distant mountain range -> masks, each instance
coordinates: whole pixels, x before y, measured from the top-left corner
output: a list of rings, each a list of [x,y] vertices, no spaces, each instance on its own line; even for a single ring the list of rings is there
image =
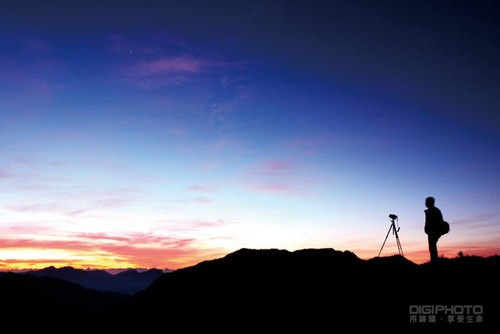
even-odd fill
[[[56,268],[52,266],[39,270],[31,270],[23,272],[23,274],[39,277],[51,277],[60,279],[80,285],[86,288],[93,289],[103,292],[116,292],[128,295],[132,295],[146,288],[157,278],[163,274],[163,271],[158,269],[152,269],[140,272],[134,269],[126,270],[116,274],[112,274],[103,270],[85,270],[68,267]]]
[[[85,331],[96,330],[118,332],[159,330],[163,332],[174,328],[178,331],[257,332],[280,332],[334,333],[343,331],[378,330],[422,331],[435,329],[479,332],[499,329],[499,306],[500,256],[484,258],[467,256],[418,265],[400,256],[395,256],[361,260],[353,252],[330,249],[305,249],[292,252],[276,249],[241,249],[222,258],[202,262],[196,265],[160,275],[146,288],[130,297],[117,294],[100,292],[54,278],[14,274],[0,275],[0,292],[2,297],[0,315],[2,325],[17,321],[16,326],[6,328],[29,328],[29,319],[35,319],[53,333],[75,328]]]

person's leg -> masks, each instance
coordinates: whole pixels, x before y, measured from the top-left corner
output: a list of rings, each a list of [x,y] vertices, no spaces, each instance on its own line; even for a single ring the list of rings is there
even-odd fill
[[[433,235],[428,235],[428,242],[429,246],[430,258],[431,262],[437,261],[438,257],[437,242],[439,238]]]

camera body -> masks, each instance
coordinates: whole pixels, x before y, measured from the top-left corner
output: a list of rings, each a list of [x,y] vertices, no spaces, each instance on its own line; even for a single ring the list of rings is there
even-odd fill
[[[393,220],[394,220],[398,218],[397,215],[393,214],[389,214],[389,218]]]

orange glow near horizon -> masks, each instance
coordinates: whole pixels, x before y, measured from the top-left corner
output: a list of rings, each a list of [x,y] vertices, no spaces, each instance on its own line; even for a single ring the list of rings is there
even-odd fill
[[[185,251],[170,251],[162,249],[146,249],[142,254],[140,250],[136,250],[135,258],[112,253],[76,250],[72,249],[56,249],[54,250],[30,248],[14,248],[7,251],[0,249],[0,271],[11,271],[30,269],[42,269],[51,266],[59,268],[68,266],[79,269],[103,269],[142,268],[148,269],[152,268],[173,270],[191,266],[205,260],[209,260],[226,254],[210,251],[202,252],[194,250],[190,253]],[[170,254],[169,259],[165,259],[165,254]]]
[[[10,217],[12,223],[4,225],[4,236],[0,240],[0,271],[44,268],[49,266],[100,269],[151,268],[175,270],[195,265],[203,261],[220,258],[241,248],[260,249],[281,249],[291,251],[309,248],[329,248],[341,251],[352,251],[359,259],[368,260],[378,256],[386,231],[386,226],[370,225],[350,225],[335,223],[304,227],[302,223],[286,224],[261,222],[262,218],[249,221],[233,219],[187,219],[157,220],[150,218],[144,223],[139,217],[120,215],[114,223],[103,224],[92,216],[86,216],[70,224],[62,222],[53,223],[49,220],[27,224],[28,214],[23,212],[22,220],[15,215],[8,216],[8,210],[3,217]],[[438,242],[439,254],[447,258],[456,258],[461,251],[464,255],[487,256],[500,254],[496,216],[492,216],[491,221],[482,221],[453,219],[453,231]],[[429,262],[426,237],[417,218],[407,218],[400,235],[405,258],[417,264]],[[387,257],[398,253],[394,237],[389,235],[380,256]],[[294,217],[285,215],[282,219],[288,222],[293,221]]]
[[[0,271],[14,271],[30,269],[41,269],[51,266],[58,268],[69,266],[78,269],[102,269],[100,270],[131,268],[141,268],[148,269],[153,268],[174,270],[195,265],[203,261],[210,260],[222,257],[233,251],[225,251],[221,249],[217,251],[202,250],[166,251],[164,249],[146,250],[141,260],[134,260],[122,255],[102,252],[65,249],[57,249],[53,250],[30,248],[13,248],[6,251],[0,249]],[[417,264],[422,264],[429,261],[429,255],[426,249],[413,250],[409,249],[404,254],[407,259]],[[462,254],[466,256],[470,255],[486,257],[500,254],[500,249],[478,249],[470,252],[465,249]],[[368,260],[377,256],[377,252],[359,250],[352,252],[362,260]],[[447,258],[453,258],[459,255],[453,251],[457,248],[445,246],[440,250],[441,255]],[[385,249],[381,257],[387,257],[398,254],[395,249]],[[171,254],[168,260],[161,254]]]

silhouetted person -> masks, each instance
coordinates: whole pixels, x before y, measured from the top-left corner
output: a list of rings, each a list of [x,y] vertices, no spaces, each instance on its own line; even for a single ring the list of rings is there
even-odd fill
[[[432,197],[427,197],[425,203],[427,208],[425,211],[425,224],[424,228],[425,232],[428,236],[428,242],[431,262],[438,260],[438,256],[437,243],[441,235],[439,231],[439,226],[443,221],[443,217],[441,212],[439,208],[435,207],[435,199]]]

